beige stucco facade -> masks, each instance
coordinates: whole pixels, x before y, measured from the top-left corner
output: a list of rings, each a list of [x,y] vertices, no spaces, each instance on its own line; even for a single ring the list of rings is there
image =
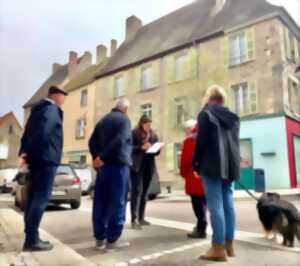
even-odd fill
[[[88,150],[88,140],[91,135],[94,128],[95,122],[95,106],[96,102],[95,93],[95,82],[90,84],[82,87],[73,91],[69,92],[69,94],[66,98],[65,104],[63,109],[64,111],[64,151],[63,162],[76,162],[81,159],[90,164],[90,160]],[[79,119],[84,119],[86,123],[84,131],[84,136],[76,136],[76,124]],[[87,91],[87,101],[85,106],[81,106],[81,99],[83,91]]]
[[[15,115],[10,114],[1,124],[0,122],[0,145],[5,145],[8,149],[8,156],[4,159],[0,159],[0,169],[15,168],[17,168],[19,164],[19,160],[18,153],[19,152],[22,129],[17,121],[14,116]]]

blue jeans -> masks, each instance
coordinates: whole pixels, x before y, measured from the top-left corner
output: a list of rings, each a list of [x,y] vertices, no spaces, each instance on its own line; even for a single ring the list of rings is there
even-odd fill
[[[233,183],[229,181],[216,177],[202,177],[204,183],[205,193],[207,204],[210,214],[213,233],[212,239],[214,243],[223,244],[227,241],[234,240],[235,224],[235,212],[233,204]]]
[[[26,238],[25,242],[28,244],[34,244],[38,242],[39,238],[39,234],[38,230],[45,210],[49,202],[51,195],[53,187],[54,179],[56,173],[57,167],[55,166],[44,166],[30,166],[30,183],[28,187],[27,203],[24,214],[25,230]]]
[[[96,180],[93,207],[93,221],[94,235],[97,240],[106,240],[111,243],[119,239],[122,233],[126,216],[126,208],[128,191],[129,181],[129,167],[124,165],[105,165],[98,171]]]

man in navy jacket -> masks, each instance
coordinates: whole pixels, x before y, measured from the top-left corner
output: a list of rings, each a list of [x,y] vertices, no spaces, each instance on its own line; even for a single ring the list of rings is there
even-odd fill
[[[57,168],[61,160],[63,144],[63,113],[61,109],[67,94],[64,89],[56,86],[50,86],[48,93],[48,97],[40,101],[32,107],[31,114],[27,123],[21,142],[20,155],[23,159],[25,164],[28,164],[30,171],[30,178],[28,186],[28,192],[27,203],[24,214],[25,230],[26,236],[23,251],[38,251],[51,250],[53,247],[51,243],[43,241],[39,238],[39,234],[38,230],[43,214],[51,196],[54,180]]]
[[[130,121],[127,115],[129,104],[128,100],[122,99],[117,103],[116,107],[112,111],[99,121],[90,139],[89,144],[90,152],[93,158],[93,165],[97,173],[97,177],[96,181],[93,208],[93,219],[94,235],[96,239],[96,246],[100,249],[104,248],[106,243],[106,249],[113,249],[123,245],[117,242],[122,233],[125,220],[125,215],[129,181],[129,167],[131,163],[132,140],[131,139],[131,126]]]

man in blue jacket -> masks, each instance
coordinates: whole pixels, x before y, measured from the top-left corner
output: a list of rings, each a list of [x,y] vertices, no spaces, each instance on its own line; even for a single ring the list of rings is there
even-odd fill
[[[117,103],[116,107],[112,111],[99,121],[90,139],[89,144],[90,152],[93,159],[93,165],[97,173],[97,177],[96,181],[93,208],[93,225],[97,248],[101,249],[105,247],[105,243],[107,249],[113,249],[125,245],[118,242],[123,230],[125,221],[127,197],[129,181],[129,167],[131,164],[131,152],[132,148],[131,131],[131,124],[127,114],[129,106],[129,100],[123,99]]]
[[[56,86],[50,86],[48,93],[48,98],[43,99],[32,107],[31,114],[27,123],[21,142],[20,155],[23,159],[25,164],[29,165],[30,173],[30,178],[28,186],[28,192],[27,203],[24,214],[25,230],[26,236],[23,251],[44,251],[53,249],[52,244],[47,241],[43,241],[39,238],[39,234],[38,230],[43,214],[51,196],[54,180],[57,168],[61,160],[63,144],[63,113],[61,109],[67,94],[64,89]]]

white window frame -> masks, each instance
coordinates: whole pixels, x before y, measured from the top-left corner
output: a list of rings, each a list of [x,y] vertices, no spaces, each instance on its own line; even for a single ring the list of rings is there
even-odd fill
[[[124,76],[117,76],[116,78],[115,76],[114,83],[114,97],[117,98],[122,97],[126,95],[126,87],[125,80]]]
[[[150,65],[142,67],[141,74],[141,90],[144,91],[150,90],[154,88],[154,78],[153,67]]]
[[[239,33],[229,37],[229,65],[232,66],[238,65],[243,63],[247,62],[248,55],[248,47],[247,36],[246,31],[242,31],[244,32],[239,32]],[[245,38],[243,39],[245,47],[244,48],[245,50],[243,55],[242,46],[242,38]]]
[[[86,132],[86,120],[85,118],[81,118],[76,121],[75,135],[76,139],[80,139],[85,138]]]
[[[146,104],[142,104],[140,107],[140,111],[141,115],[146,115],[151,119],[152,119],[153,111],[153,107],[152,103],[145,103]]]
[[[255,105],[255,110],[252,110],[252,106],[253,102],[251,98],[252,96],[250,82],[245,81],[235,84],[234,83],[231,87],[231,91],[232,99],[231,98],[232,104],[232,108],[234,112],[240,115],[248,115],[255,114],[257,111],[257,89],[255,86],[255,101],[256,107]],[[235,92],[238,90],[238,93]]]

